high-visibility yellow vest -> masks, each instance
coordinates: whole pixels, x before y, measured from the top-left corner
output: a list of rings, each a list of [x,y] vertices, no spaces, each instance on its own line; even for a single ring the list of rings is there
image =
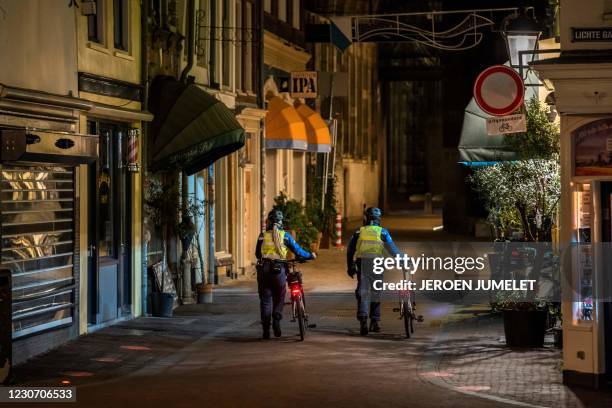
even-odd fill
[[[285,231],[278,230],[280,244],[280,248],[278,250],[275,244],[273,235],[275,231],[265,231],[263,234],[263,240],[262,244],[261,249],[262,258],[266,259],[279,260],[286,260],[287,258],[288,249],[284,243]]]
[[[384,256],[384,244],[381,238],[382,227],[378,226],[371,225],[362,227],[361,226],[356,248],[356,258],[371,258]]]

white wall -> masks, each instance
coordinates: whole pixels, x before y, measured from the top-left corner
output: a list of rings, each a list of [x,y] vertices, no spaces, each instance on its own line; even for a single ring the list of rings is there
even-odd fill
[[[592,49],[608,49],[612,47],[612,42],[571,42],[572,28],[605,27],[610,27],[612,22],[612,16],[605,16],[606,13],[612,13],[612,2],[608,0],[588,0],[586,3],[582,0],[561,0],[560,11],[560,30],[561,48],[565,51],[570,51]]]
[[[71,91],[76,97],[77,93],[77,57],[75,15],[75,7],[69,8],[67,0],[0,0],[0,84],[66,95]]]
[[[344,159],[342,170],[337,169],[336,174],[338,178],[336,184],[337,192],[338,208],[344,218],[351,220],[361,219],[363,215],[363,209],[364,203],[367,207],[374,206],[378,206],[380,186],[378,163],[371,164],[367,162],[348,160]]]

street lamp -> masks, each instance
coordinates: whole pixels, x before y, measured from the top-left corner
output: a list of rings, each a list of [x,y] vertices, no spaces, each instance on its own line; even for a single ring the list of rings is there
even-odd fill
[[[538,23],[528,16],[525,8],[522,6],[516,14],[507,18],[503,30],[503,35],[505,40],[508,53],[510,60],[510,66],[514,68],[526,68],[528,63],[532,61],[538,45],[538,40],[541,34],[541,29]],[[526,54],[531,54],[526,62],[522,55]]]

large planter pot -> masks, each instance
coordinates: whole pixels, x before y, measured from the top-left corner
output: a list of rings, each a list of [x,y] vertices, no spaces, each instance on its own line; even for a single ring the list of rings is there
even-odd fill
[[[511,347],[543,347],[546,329],[547,311],[543,310],[526,311],[516,310],[504,310],[503,315],[506,344]]]
[[[152,292],[151,297],[152,315],[156,317],[172,317],[173,313],[173,309],[174,299],[172,294],[168,293]]]

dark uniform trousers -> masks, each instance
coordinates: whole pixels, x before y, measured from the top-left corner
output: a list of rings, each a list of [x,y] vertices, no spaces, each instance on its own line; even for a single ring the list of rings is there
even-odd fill
[[[374,281],[382,279],[382,275],[374,274],[373,269],[373,259],[362,258],[364,259],[357,259],[357,276],[358,284],[355,293],[357,301],[357,319],[360,320],[367,319],[369,316],[372,320],[379,321],[381,316],[380,291],[374,289],[373,286]]]
[[[257,276],[258,290],[260,301],[260,306],[261,320],[264,325],[270,324],[272,317],[281,320],[282,316],[285,299],[286,289],[286,269],[284,264],[270,260],[264,259],[261,266],[257,268]]]

